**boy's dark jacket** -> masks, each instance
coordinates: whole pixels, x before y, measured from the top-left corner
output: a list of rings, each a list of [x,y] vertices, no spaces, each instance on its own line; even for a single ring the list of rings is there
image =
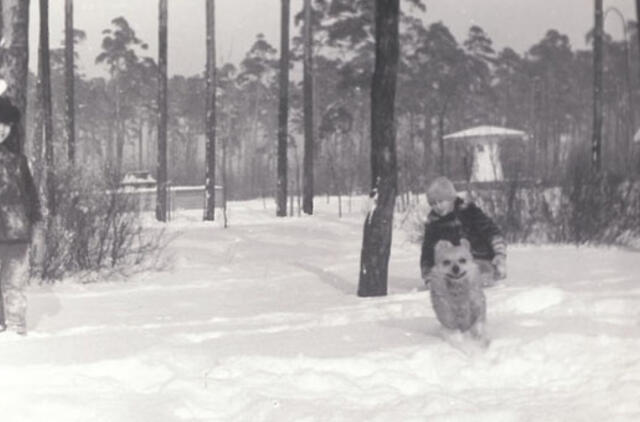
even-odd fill
[[[494,247],[497,240],[504,246],[500,229],[495,224],[481,209],[471,202],[466,202],[459,198],[455,198],[453,211],[443,217],[433,211],[429,214],[425,229],[420,262],[423,275],[434,266],[434,246],[440,240],[447,240],[458,245],[461,238],[465,238],[470,242],[472,255],[477,259],[492,260],[496,254]]]
[[[0,147],[0,242],[4,243],[11,242],[31,242],[32,225],[42,219],[37,190],[33,181],[25,156],[14,152],[7,148],[6,141]]]

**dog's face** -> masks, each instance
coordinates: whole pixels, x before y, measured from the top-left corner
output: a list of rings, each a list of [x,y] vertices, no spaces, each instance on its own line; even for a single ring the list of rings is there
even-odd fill
[[[470,243],[465,239],[461,239],[460,245],[455,247],[451,242],[444,240],[440,240],[435,247],[435,267],[445,278],[451,282],[466,280],[467,275],[471,275],[476,269],[470,250]]]

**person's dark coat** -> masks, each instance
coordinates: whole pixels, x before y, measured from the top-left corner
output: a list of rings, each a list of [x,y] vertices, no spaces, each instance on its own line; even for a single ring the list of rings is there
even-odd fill
[[[32,226],[42,218],[40,208],[38,194],[25,156],[12,151],[5,145],[8,140],[0,145],[0,242],[31,242]]]
[[[440,240],[447,240],[458,246],[461,238],[465,238],[470,242],[473,258],[491,261],[497,254],[505,254],[506,247],[500,230],[494,222],[477,206],[471,202],[466,202],[459,198],[455,198],[453,211],[447,215],[441,216],[433,211],[429,214],[425,229],[420,261],[423,277],[434,266],[434,246]]]

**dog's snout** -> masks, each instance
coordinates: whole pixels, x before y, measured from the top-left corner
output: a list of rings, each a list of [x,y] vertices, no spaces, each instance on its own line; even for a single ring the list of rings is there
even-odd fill
[[[458,274],[460,272],[460,268],[459,265],[455,264],[454,264],[452,268],[452,272],[455,274]]]

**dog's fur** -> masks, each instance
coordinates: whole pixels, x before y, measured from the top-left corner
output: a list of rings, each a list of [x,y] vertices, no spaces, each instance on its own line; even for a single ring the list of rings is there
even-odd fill
[[[435,245],[435,265],[432,270],[431,285],[430,289],[433,308],[440,323],[446,328],[463,332],[470,332],[472,336],[479,339],[488,344],[484,332],[484,326],[486,318],[486,300],[481,285],[482,284],[477,266],[472,257],[469,243],[466,239],[462,239],[458,247],[443,239]]]

